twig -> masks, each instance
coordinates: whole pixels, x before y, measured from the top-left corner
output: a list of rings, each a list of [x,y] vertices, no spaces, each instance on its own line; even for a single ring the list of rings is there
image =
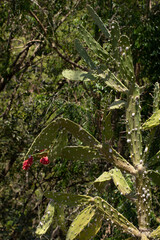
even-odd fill
[[[73,12],[80,2],[80,0],[78,0],[73,7],[61,20],[62,21],[59,21],[55,29],[53,30],[55,31],[60,27],[70,14]]]
[[[56,43],[52,43],[52,46],[55,51],[56,51],[59,56],[67,62],[74,66],[75,67],[76,67],[85,71],[89,71],[88,70],[87,68],[80,65],[70,60],[68,56],[63,55],[59,50],[55,44]]]
[[[31,9],[29,12],[35,19],[39,24],[44,32],[45,34],[45,36],[47,32],[43,25],[39,19],[36,15]]]
[[[5,118],[8,114],[10,110],[14,99],[18,88],[19,88],[20,84],[17,84],[14,90],[14,91],[11,96],[10,101],[5,111],[3,111],[5,112],[0,115],[0,119],[2,116],[4,120]]]

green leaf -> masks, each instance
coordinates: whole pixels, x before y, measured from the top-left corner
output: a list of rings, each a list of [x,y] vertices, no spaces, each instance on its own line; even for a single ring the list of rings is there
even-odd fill
[[[31,155],[36,150],[48,149],[53,143],[53,142],[56,138],[60,129],[62,129],[73,134],[73,136],[81,141],[84,145],[88,145],[92,147],[93,147],[100,144],[98,140],[96,139],[88,132],[80,126],[69,119],[60,118],[52,122],[41,131],[41,132],[35,139],[27,153],[27,155]]]
[[[115,209],[107,202],[101,198],[99,197],[95,197],[95,204],[97,208],[105,214],[104,217],[105,217],[121,227],[127,232],[132,234],[136,236],[140,236],[140,233],[138,229],[130,222],[120,213]]]
[[[124,107],[126,103],[125,101],[118,99],[117,99],[109,106],[109,110],[111,110],[120,109]]]
[[[149,236],[151,238],[159,238],[160,236],[160,226],[157,227],[159,228],[157,228],[152,232],[151,233]]]
[[[101,156],[96,149],[86,146],[68,146],[64,148],[62,152],[61,156],[65,158],[66,159],[75,161],[74,160],[86,161],[90,161],[96,158],[101,158]]]
[[[94,206],[89,205],[89,206],[82,211],[75,219],[72,223],[68,231],[66,238],[66,240],[72,240],[76,238],[85,228],[90,222],[93,218],[95,216],[96,210]]]
[[[53,201],[50,201],[50,202],[47,207],[45,213],[40,222],[36,230],[36,235],[42,235],[46,233],[53,221],[53,217],[54,217],[55,210],[54,206]]]
[[[95,23],[101,30],[104,34],[106,38],[110,38],[110,34],[106,27],[105,26],[102,20],[101,19],[93,9],[91,6],[87,6],[87,8],[89,12],[89,13],[95,22]]]
[[[97,67],[96,66],[91,59],[88,54],[84,47],[83,47],[78,39],[75,39],[75,45],[76,49],[81,57],[82,57],[89,66],[91,69],[95,69],[96,71]]]
[[[110,56],[101,46],[92,36],[84,27],[80,26],[79,30],[81,34],[89,48],[90,49],[100,58],[106,61],[108,61],[112,58]]]
[[[153,114],[142,126],[143,129],[146,130],[153,128],[159,125],[160,125],[160,110],[159,110],[154,113]]]
[[[103,214],[99,211],[96,211],[96,212],[93,218],[90,222],[84,229],[85,230],[81,231],[78,237],[79,240],[87,240],[92,239],[95,235],[96,237],[96,235],[100,229],[102,225]]]
[[[69,193],[71,194],[67,193],[60,193],[48,191],[44,194],[46,198],[48,198],[53,199],[55,203],[60,204],[71,206],[76,206],[80,204],[85,204],[90,202],[93,201],[93,198],[89,196],[85,195],[76,195]]]
[[[113,169],[110,171],[112,178],[114,182],[114,183],[120,192],[124,195],[126,195],[130,193],[131,191],[130,187],[129,186],[124,177],[119,169],[115,168],[116,169]]]
[[[63,76],[68,79],[74,81],[86,81],[95,80],[95,78],[91,73],[80,70],[64,70],[62,73]]]
[[[148,170],[147,173],[148,177],[152,179],[152,180],[156,185],[160,186],[160,174],[157,172],[152,170]]]
[[[127,92],[128,90],[128,89],[114,74],[108,69],[106,72],[98,75],[96,76],[99,77],[110,87],[114,89],[119,92]]]

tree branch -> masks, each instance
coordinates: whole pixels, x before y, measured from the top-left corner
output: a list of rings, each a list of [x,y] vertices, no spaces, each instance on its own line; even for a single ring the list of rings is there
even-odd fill
[[[34,18],[38,23],[42,29],[45,34],[45,36],[47,32],[45,28],[42,23],[33,11],[30,10],[29,13],[32,14],[30,15],[34,17]]]
[[[52,46],[53,48],[61,58],[75,67],[76,67],[85,71],[89,71],[88,70],[87,68],[80,65],[70,60],[68,56],[63,55],[59,50],[55,44],[56,43],[52,43]]]

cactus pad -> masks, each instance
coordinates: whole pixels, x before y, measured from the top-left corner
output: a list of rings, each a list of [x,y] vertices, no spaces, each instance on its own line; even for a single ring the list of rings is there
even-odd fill
[[[104,34],[106,38],[110,38],[110,33],[107,29],[103,22],[97,14],[93,9],[91,6],[87,6],[88,11],[93,19],[95,23],[101,30]]]
[[[107,202],[101,198],[100,197],[96,197],[95,199],[95,203],[98,209],[104,213],[106,218],[123,228],[125,231],[136,236],[140,236],[140,233],[138,229],[130,222],[121,214],[115,209]]]
[[[157,126],[160,125],[160,110],[156,111],[142,126],[144,130],[148,130]]]
[[[110,171],[112,178],[114,182],[114,183],[120,192],[124,195],[126,195],[130,193],[131,191],[130,187],[129,186],[124,177],[119,169],[115,168],[116,169],[113,169]]]
[[[160,237],[160,226],[157,226],[159,227],[152,232],[151,233],[149,237],[156,239],[159,239]]]
[[[60,204],[71,206],[75,206],[79,204],[82,205],[80,204],[85,204],[90,202],[93,201],[93,198],[89,196],[85,195],[76,195],[67,193],[63,193],[51,192],[48,191],[44,194],[46,198],[53,199],[54,202]]]
[[[80,56],[84,59],[88,66],[92,69],[97,69],[96,65],[95,65],[89,56],[87,52],[78,39],[75,39],[75,47]]]
[[[96,211],[96,208],[93,206],[90,205],[84,209],[75,219],[72,223],[68,231],[66,238],[66,240],[72,240],[76,238],[85,228],[88,224],[90,224],[91,221],[95,215]]]
[[[120,109],[124,107],[126,103],[125,101],[118,99],[117,99],[109,106],[109,110],[111,110]]]
[[[45,213],[40,222],[36,230],[36,235],[42,235],[46,233],[53,221],[53,219],[55,211],[54,205],[53,201],[50,201],[46,209]]]

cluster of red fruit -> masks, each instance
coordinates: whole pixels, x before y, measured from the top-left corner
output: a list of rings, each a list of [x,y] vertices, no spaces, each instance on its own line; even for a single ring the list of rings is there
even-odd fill
[[[32,156],[30,157],[26,160],[23,162],[23,170],[28,170],[33,163],[33,157]],[[47,156],[46,157],[42,157],[40,160],[40,164],[41,162],[44,166],[45,165],[49,164],[49,160]]]

